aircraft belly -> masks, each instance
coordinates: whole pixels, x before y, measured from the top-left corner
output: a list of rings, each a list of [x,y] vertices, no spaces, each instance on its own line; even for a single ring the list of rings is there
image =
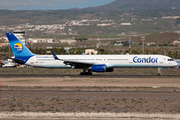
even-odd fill
[[[40,68],[71,68],[71,66],[67,65],[66,65],[62,62],[36,62],[33,64],[30,63],[32,62],[27,62],[26,65],[32,66]]]
[[[155,65],[149,64],[113,64],[112,66],[115,68],[154,68],[163,67],[163,65],[153,64]]]
[[[65,65],[37,65],[36,67],[36,65],[33,67],[44,68],[71,68],[71,66]]]

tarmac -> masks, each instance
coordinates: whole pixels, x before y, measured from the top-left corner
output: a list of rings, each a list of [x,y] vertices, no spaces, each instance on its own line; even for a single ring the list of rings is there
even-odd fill
[[[56,77],[62,78],[66,77],[73,78],[90,78],[88,77],[97,78],[180,78],[180,75],[163,75],[159,76],[155,75],[66,75],[50,74],[1,74],[0,77],[3,78],[12,78],[16,77],[23,78],[40,77],[49,77],[53,78]]]
[[[9,75],[2,75],[0,78],[1,85],[0,92],[0,111],[6,111],[4,112],[0,112],[0,119],[5,120],[29,119],[36,120],[49,119],[72,120],[142,120],[146,119],[153,120],[176,120],[180,119],[179,109],[180,80],[180,76],[176,75],[164,75],[160,76],[150,75],[131,75],[133,76],[125,75],[94,75],[90,76],[70,75],[40,75],[28,74],[16,75],[13,74]],[[62,111],[60,112],[55,112],[56,108]],[[23,109],[25,112],[19,112],[18,110]],[[60,101],[65,101],[61,105]],[[83,107],[84,112],[80,111]],[[37,110],[39,108],[38,112],[32,112]],[[42,112],[43,109],[48,111]],[[74,110],[74,112],[70,112],[70,110]],[[37,108],[35,104],[39,105]],[[15,101],[11,100],[15,99]]]

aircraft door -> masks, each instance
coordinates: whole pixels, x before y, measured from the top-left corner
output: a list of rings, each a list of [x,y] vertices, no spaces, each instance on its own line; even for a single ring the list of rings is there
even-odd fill
[[[133,64],[133,57],[129,57],[129,64]]]
[[[160,58],[159,60],[159,64],[163,64],[163,58]]]

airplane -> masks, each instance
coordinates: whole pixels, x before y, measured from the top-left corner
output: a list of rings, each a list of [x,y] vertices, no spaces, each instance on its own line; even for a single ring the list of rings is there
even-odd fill
[[[9,67],[16,67],[16,64],[10,59],[9,59],[6,61],[1,60],[1,57],[0,60],[0,67],[6,68]]]
[[[116,68],[158,68],[157,76],[158,75],[160,75],[162,67],[163,68],[177,67],[175,66],[179,65],[170,57],[162,55],[128,55],[130,54],[124,55],[56,55],[52,50],[52,55],[36,55],[31,52],[13,33],[6,33],[6,35],[9,41],[12,50],[15,57],[11,59],[18,64],[24,64],[30,66],[42,68],[68,68],[79,69],[83,69],[83,72],[80,73],[80,75],[92,75],[92,72],[113,72],[115,67]]]

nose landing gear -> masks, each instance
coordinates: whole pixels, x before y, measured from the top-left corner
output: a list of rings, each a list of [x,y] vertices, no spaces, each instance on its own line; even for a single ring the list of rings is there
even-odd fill
[[[161,74],[161,72],[162,68],[158,68],[157,76],[160,76]]]

